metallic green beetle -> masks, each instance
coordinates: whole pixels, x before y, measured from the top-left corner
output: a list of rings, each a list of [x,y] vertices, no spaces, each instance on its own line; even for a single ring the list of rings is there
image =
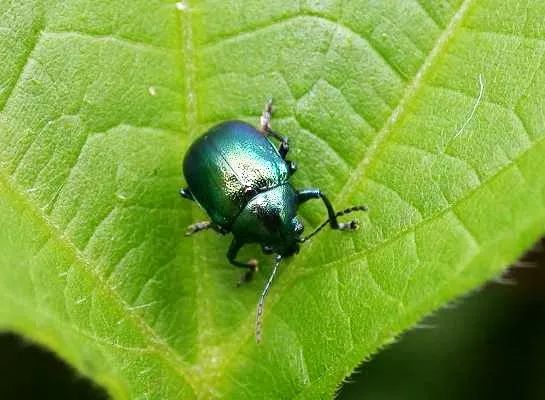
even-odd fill
[[[261,119],[261,125],[259,130],[244,122],[230,121],[214,126],[191,145],[183,160],[183,172],[188,186],[179,193],[185,198],[197,202],[207,213],[211,220],[199,222],[188,226],[187,235],[211,228],[222,234],[233,233],[233,240],[226,256],[232,265],[247,269],[240,282],[250,280],[257,269],[257,260],[242,262],[235,257],[244,244],[259,243],[266,254],[276,254],[273,270],[259,300],[256,321],[256,339],[259,343],[264,301],[281,260],[298,252],[299,246],[328,224],[335,230],[353,230],[357,228],[357,220],[346,223],[338,222],[337,217],[356,211],[366,211],[365,206],[356,206],[336,213],[327,197],[318,188],[295,190],[288,181],[296,169],[295,163],[286,159],[289,148],[288,139],[271,129],[272,101],[268,101]],[[328,213],[328,219],[306,237],[301,236],[304,228],[297,216],[298,206],[311,199],[322,199]],[[272,137],[280,142],[278,150],[267,137]]]

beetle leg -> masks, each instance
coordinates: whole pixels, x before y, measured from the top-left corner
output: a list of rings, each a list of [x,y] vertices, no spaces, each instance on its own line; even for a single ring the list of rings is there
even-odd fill
[[[271,97],[267,102],[260,118],[260,125],[261,131],[265,133],[269,133],[271,130],[270,122],[272,118],[272,105],[273,101]]]
[[[290,160],[286,160],[286,162],[288,165],[289,170],[289,174],[290,176],[294,174],[297,170],[297,164],[294,162]]]
[[[282,159],[287,163],[290,177],[296,172],[297,168],[296,163],[290,160],[286,159],[289,149],[288,138],[276,132],[270,130],[266,132],[279,141],[281,142],[278,148],[278,151]]]
[[[254,274],[258,269],[258,264],[257,260],[253,259],[245,263],[236,260],[237,254],[243,245],[243,243],[238,241],[234,239],[231,244],[228,251],[227,256],[228,259],[231,264],[237,267],[249,269],[245,273],[241,278],[237,284],[239,287],[243,282],[247,282],[252,279]]]
[[[314,199],[321,199],[326,207],[328,214],[328,220],[329,224],[332,229],[347,230],[353,230],[358,228],[357,220],[353,220],[347,223],[339,223],[337,219],[337,215],[331,203],[327,197],[318,189],[304,189],[297,192],[298,204],[301,204],[309,200]]]
[[[279,134],[275,132],[274,134],[278,136],[274,136],[280,141],[280,144],[278,150],[279,153],[282,158],[282,159],[286,160],[286,157],[289,151],[289,149],[288,138]],[[287,162],[291,163],[290,161]]]
[[[213,227],[213,226],[212,222],[208,221],[200,221],[188,226],[186,230],[186,236],[189,236],[196,233]]]
[[[265,131],[266,134],[271,136],[273,137],[280,142],[279,146],[278,151],[281,157],[285,160],[287,155],[289,151],[289,147],[288,138],[272,130],[269,126]]]
[[[273,137],[280,142],[279,146],[278,151],[281,157],[285,160],[289,150],[288,138],[270,129],[270,126],[265,132],[269,135]]]
[[[194,197],[189,188],[183,188],[180,190],[180,194],[182,197],[192,201],[194,201]]]
[[[288,138],[272,130],[270,122],[272,118],[272,98],[266,104],[263,112],[260,119],[260,129],[264,134],[269,135],[273,137],[280,142],[278,150],[284,161],[289,151]],[[292,169],[295,170],[295,168]]]

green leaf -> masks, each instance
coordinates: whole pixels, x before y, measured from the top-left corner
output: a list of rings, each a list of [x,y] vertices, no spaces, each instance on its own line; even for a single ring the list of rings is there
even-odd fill
[[[276,1],[240,2],[226,0],[170,2],[148,0],[120,1],[73,0],[69,2],[1,0],[0,5],[0,245],[0,325],[48,346],[81,372],[107,388],[117,399],[237,398],[328,398],[353,367],[428,313],[497,274],[545,231],[544,123],[545,119],[545,2],[505,0]],[[193,205],[179,199],[181,158],[192,139],[220,120],[239,118],[256,123],[265,100],[272,95],[276,103],[274,127],[290,137],[299,171],[294,178],[295,187],[316,186],[330,194],[337,208],[366,203],[370,210],[357,233],[323,232],[283,267],[266,304],[263,344],[255,345],[253,334],[256,302],[272,261],[262,257],[259,278],[244,287],[234,288],[241,272],[229,266],[224,256],[230,239],[207,233],[184,239],[184,226],[205,216]],[[324,219],[323,207],[316,203],[301,210],[309,226]],[[257,246],[243,253],[249,257],[259,254]],[[479,76],[484,84],[479,98]]]

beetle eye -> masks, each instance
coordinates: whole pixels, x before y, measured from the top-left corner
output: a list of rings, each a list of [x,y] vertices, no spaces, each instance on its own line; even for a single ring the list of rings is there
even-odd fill
[[[275,213],[268,213],[264,215],[263,215],[262,219],[265,226],[269,232],[277,232],[282,222],[279,215]]]

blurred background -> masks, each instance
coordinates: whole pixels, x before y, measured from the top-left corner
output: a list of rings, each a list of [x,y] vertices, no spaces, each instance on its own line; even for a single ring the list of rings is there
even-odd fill
[[[373,400],[438,399],[545,399],[545,240],[541,240],[536,246],[499,279],[455,302],[422,321],[419,327],[404,334],[396,342],[385,349],[371,361],[359,367],[341,388],[338,395],[339,400],[369,399]],[[0,400],[23,399],[61,399],[96,400],[107,399],[107,395],[98,387],[75,373],[52,354],[12,334],[0,334]]]
[[[422,321],[419,328],[411,330],[400,337],[397,342],[386,348],[371,361],[358,368],[341,388],[338,399],[343,400],[368,399],[376,400],[419,399],[503,399],[534,400],[545,399],[545,239],[541,241],[499,279],[455,302]]]

